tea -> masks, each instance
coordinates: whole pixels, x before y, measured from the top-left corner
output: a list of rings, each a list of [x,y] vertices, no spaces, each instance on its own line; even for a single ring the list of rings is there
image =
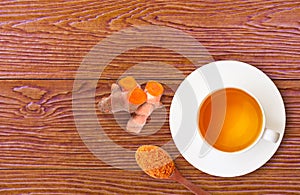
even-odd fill
[[[234,152],[242,150],[254,143],[259,136],[262,130],[263,120],[263,114],[259,104],[254,98],[247,93],[239,89],[233,88],[226,88],[217,91],[211,94],[204,100],[199,109],[198,121],[200,132],[206,141],[216,149],[226,152]]]

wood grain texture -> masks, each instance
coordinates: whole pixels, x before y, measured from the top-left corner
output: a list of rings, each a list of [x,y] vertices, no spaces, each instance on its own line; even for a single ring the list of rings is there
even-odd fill
[[[141,172],[134,172],[115,170],[105,171],[107,170],[17,170],[1,170],[0,173],[5,176],[0,178],[0,193],[5,194],[95,194],[160,194],[192,194],[186,191],[184,187],[172,181],[153,179]],[[300,181],[299,175],[295,175],[294,171],[285,171],[284,176],[279,169],[271,172],[261,169],[255,175],[251,174],[246,177],[236,178],[224,178],[208,177],[207,175],[196,170],[188,170],[182,171],[184,176],[193,182],[214,194],[298,194]]]
[[[178,184],[162,181],[153,180],[139,171],[119,171],[103,162],[91,154],[80,138],[75,126],[72,110],[72,80],[11,80],[2,82],[2,94],[0,98],[0,147],[0,164],[1,172],[6,175],[0,182],[0,188],[4,194],[38,193],[78,193],[129,194],[133,193],[154,194],[185,194],[189,193]],[[281,193],[292,194],[300,190],[296,187],[299,183],[300,163],[299,165],[300,148],[299,141],[300,135],[298,130],[300,126],[299,116],[300,104],[299,81],[292,81],[274,80],[284,98],[287,114],[287,126],[285,136],[279,149],[270,161],[259,170],[245,176],[231,179],[213,177],[200,172],[190,165],[180,155],[175,162],[178,168],[186,177],[215,194],[225,194],[224,189],[225,185],[227,194],[255,193],[259,189],[259,193]],[[117,144],[134,151],[139,145],[146,144],[162,145],[171,139],[168,122],[154,135],[143,137],[130,135],[118,126],[113,115],[97,112],[100,123],[109,137]],[[95,104],[102,98],[109,94],[110,86],[115,80],[99,80]],[[169,87],[177,84],[178,80],[162,80],[167,90],[162,100],[169,110],[170,101],[174,93]],[[43,95],[38,99],[31,98],[14,90],[24,86],[27,90],[42,91]],[[35,110],[29,110],[25,107],[30,103],[41,105]],[[82,118],[89,123],[89,115]],[[133,183],[139,187],[132,189]],[[157,128],[154,123],[150,128]]]
[[[0,4],[0,172],[0,194],[190,194],[185,188],[174,182],[157,180],[150,178],[140,171],[132,171],[118,170],[95,157],[83,142],[76,129],[72,107],[72,88],[77,71],[88,52],[104,38],[128,27],[143,25],[158,25],[175,28],[192,36],[202,44],[215,60],[237,60],[249,63],[259,68],[272,78],[280,90],[285,103],[287,118],[286,131],[281,145],[273,157],[259,170],[241,177],[233,178],[222,178],[210,176],[195,169],[180,155],[175,161],[177,168],[190,180],[213,194],[300,194],[300,86],[300,3],[293,0],[284,0],[265,1],[260,0],[240,1],[188,1],[174,0],[146,1],[142,0],[130,1],[63,0],[47,1],[22,0],[18,1],[2,0]],[[168,116],[170,105],[174,92],[183,77],[196,69],[189,60],[175,52],[164,48],[144,46],[126,51],[114,58],[106,67],[101,75],[95,75],[93,70],[84,70],[81,79],[90,79],[98,81],[95,98],[95,109],[100,98],[109,95],[110,85],[130,68],[146,61],[157,65],[158,61],[175,67],[178,71],[170,73],[162,68],[149,68],[145,74],[132,74],[142,79],[159,79],[167,89],[162,101],[167,111],[166,116],[160,110],[155,113],[160,117]],[[149,144],[162,145],[171,139],[168,120],[162,126],[154,119],[146,125],[148,129],[158,129],[155,134],[148,136],[134,136],[121,129],[112,115],[97,112],[97,117],[105,132],[115,143],[133,151],[141,144]],[[90,116],[82,115],[80,120],[88,125],[92,122]],[[126,121],[126,115],[119,120]],[[199,66],[205,64],[205,59]],[[121,40],[120,45],[125,42]]]
[[[266,2],[258,0],[253,0],[241,3],[229,1],[218,2],[192,1],[130,1],[109,1],[77,0],[72,2],[64,1],[2,1],[0,11],[0,78],[66,78],[73,79],[83,59],[93,46],[107,36],[124,28],[136,25],[159,25],[172,27],[183,31],[193,36],[204,45],[216,60],[229,59],[244,61],[257,66],[274,79],[298,79],[300,75],[299,63],[300,59],[299,50],[300,46],[299,23],[300,4],[292,0],[286,1],[279,0]],[[123,67],[124,61],[135,62],[135,57],[153,60],[159,54],[143,50],[139,53],[129,52],[130,59],[124,54],[120,55],[120,60],[112,62],[109,66],[116,67]],[[168,56],[169,60],[181,65],[180,56]],[[181,68],[187,73],[193,70],[188,66]],[[164,56],[163,52],[158,56]]]

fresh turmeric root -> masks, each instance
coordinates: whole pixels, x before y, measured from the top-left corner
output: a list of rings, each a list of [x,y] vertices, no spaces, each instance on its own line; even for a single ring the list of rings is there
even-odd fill
[[[161,106],[160,100],[164,90],[163,86],[159,83],[155,81],[148,81],[145,87],[145,90],[142,90],[140,86],[133,77],[128,76],[123,78],[118,81],[118,84],[112,84],[111,89],[111,96],[101,99],[98,105],[101,112],[108,113],[113,113],[121,111],[125,111],[130,113],[134,113],[127,123],[126,131],[138,134],[142,129],[146,123],[147,119],[152,113],[153,111]]]
[[[142,104],[146,101],[147,97],[146,93],[143,91],[133,77],[126,77],[118,81],[119,85],[115,84],[112,84],[111,89],[111,93],[110,97],[102,98],[98,105],[99,108],[101,112],[106,113],[113,113],[121,111],[126,111],[130,113],[132,113]]]
[[[163,86],[159,83],[155,81],[150,81],[146,83],[145,91],[147,95],[147,102],[142,105],[135,111],[135,115],[130,118],[127,124],[127,131],[138,134],[142,129],[146,123],[147,118],[151,115],[153,111],[159,107],[161,106],[160,100],[164,90]]]

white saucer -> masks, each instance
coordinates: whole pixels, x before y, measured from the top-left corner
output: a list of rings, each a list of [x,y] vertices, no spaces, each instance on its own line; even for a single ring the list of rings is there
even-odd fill
[[[217,61],[201,67],[190,74],[181,84],[177,90],[172,101],[170,112],[170,128],[173,139],[178,149],[185,159],[195,167],[200,170],[211,175],[226,177],[231,177],[240,176],[251,172],[259,168],[263,165],[274,155],[280,144],[284,134],[286,118],[284,104],[281,95],[276,86],[268,76],[255,67],[242,62],[234,61]],[[199,154],[205,145],[198,131],[198,118],[197,120],[199,106],[203,100],[210,92],[223,87],[235,87],[244,89],[254,95],[260,102],[264,110],[266,118],[266,127],[281,133],[277,143],[271,142],[261,139],[250,149],[240,153],[226,153],[213,148],[204,155]]]

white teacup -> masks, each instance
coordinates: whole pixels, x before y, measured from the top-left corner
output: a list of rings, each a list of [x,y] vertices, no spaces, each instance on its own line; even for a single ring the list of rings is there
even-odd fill
[[[267,162],[274,154],[279,147],[284,134],[286,117],[285,112],[284,103],[280,93],[276,86],[268,76],[255,67],[242,62],[228,60],[226,61],[218,61],[205,65],[189,74],[178,88],[174,96],[170,109],[170,128],[173,140],[183,157],[196,168],[206,173],[217,176],[229,177],[240,176],[251,172],[257,169]],[[257,103],[262,115],[261,125],[257,137],[247,146],[233,152],[228,152],[217,149],[214,145],[208,143],[199,131],[199,108],[207,96],[219,89],[224,88],[237,88],[242,90],[252,97]]]
[[[245,89],[233,87],[227,87],[214,90],[204,98],[199,107],[198,118],[198,126],[201,137],[205,145],[202,146],[200,152],[200,156],[205,155],[212,147],[223,152],[228,152],[232,153],[243,152],[255,146],[260,139],[264,139],[274,143],[278,141],[280,134],[277,132],[266,127],[266,118],[265,113],[261,104],[257,98]]]

